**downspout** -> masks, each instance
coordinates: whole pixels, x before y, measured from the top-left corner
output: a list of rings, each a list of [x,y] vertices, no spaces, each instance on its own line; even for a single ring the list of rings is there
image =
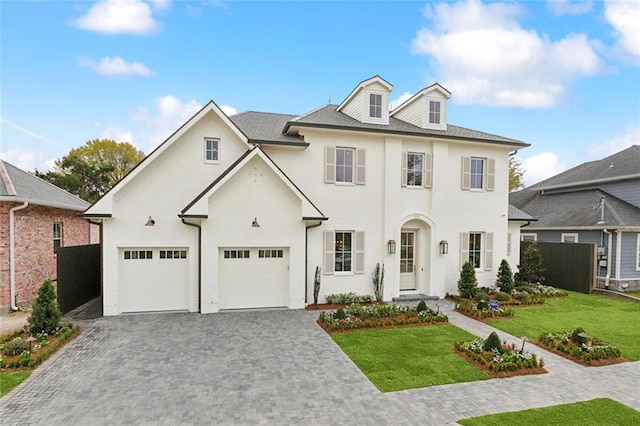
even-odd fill
[[[201,251],[202,253],[201,234],[202,232],[201,225],[186,222],[184,218],[181,218],[182,223],[186,225],[196,227],[198,230],[198,312],[201,313],[201,303],[202,299],[201,292],[201,288],[202,284],[201,279],[202,260],[202,256]]]
[[[308,299],[308,230],[312,228],[318,227],[322,225],[322,221],[321,221],[316,224],[307,226],[305,228],[305,298],[304,302],[306,306]]]
[[[24,202],[22,205],[14,207],[9,210],[9,222],[10,244],[10,291],[11,309],[16,312],[18,309],[16,297],[16,288],[15,265],[15,235],[14,212],[26,208],[29,204],[28,202]]]
[[[616,230],[616,270],[615,279],[618,280],[620,279],[621,260],[622,246],[622,231],[620,230]]]
[[[605,277],[605,288],[609,289],[609,282],[611,274],[611,251],[612,239],[612,235],[608,230],[604,229],[603,228],[603,232],[608,235],[607,254],[607,273]]]

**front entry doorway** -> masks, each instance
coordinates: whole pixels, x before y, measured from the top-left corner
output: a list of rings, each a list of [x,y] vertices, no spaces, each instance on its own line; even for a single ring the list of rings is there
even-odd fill
[[[401,231],[400,252],[400,291],[416,290],[416,265],[417,243],[417,230],[403,230]]]

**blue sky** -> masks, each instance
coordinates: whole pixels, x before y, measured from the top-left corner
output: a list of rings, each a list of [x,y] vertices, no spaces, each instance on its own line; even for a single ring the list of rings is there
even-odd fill
[[[377,74],[393,84],[392,101],[399,101],[436,81],[452,92],[448,115],[449,123],[518,139],[533,144],[516,155],[524,165],[527,185],[576,165],[603,157],[640,142],[640,19],[640,1],[419,2],[415,1],[391,2],[254,2],[236,1],[103,0],[97,1],[1,1],[1,63],[0,158],[29,171],[49,169],[53,161],[91,139],[104,137],[131,142],[147,154],[211,98],[229,114],[248,110],[302,114],[329,102],[340,103],[359,82]]]

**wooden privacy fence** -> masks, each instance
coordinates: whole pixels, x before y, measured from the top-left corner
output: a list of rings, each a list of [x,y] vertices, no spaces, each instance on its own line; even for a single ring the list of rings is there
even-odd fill
[[[595,286],[597,273],[597,244],[586,243],[536,242],[541,255],[545,272],[542,274],[545,278],[544,284],[567,290],[589,294]],[[521,242],[520,259],[521,264],[526,249],[532,242]]]
[[[58,304],[62,313],[66,313],[101,295],[101,257],[100,244],[78,246],[61,247],[56,250],[57,258],[57,296]]]

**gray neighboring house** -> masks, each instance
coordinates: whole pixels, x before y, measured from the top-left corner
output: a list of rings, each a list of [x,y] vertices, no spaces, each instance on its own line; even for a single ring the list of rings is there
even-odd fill
[[[615,290],[630,289],[640,289],[640,145],[634,145],[626,149],[601,160],[585,163],[524,189],[510,194],[510,203],[538,219],[521,229],[521,240],[576,243],[597,243],[599,260],[597,283],[599,287],[608,287]]]

